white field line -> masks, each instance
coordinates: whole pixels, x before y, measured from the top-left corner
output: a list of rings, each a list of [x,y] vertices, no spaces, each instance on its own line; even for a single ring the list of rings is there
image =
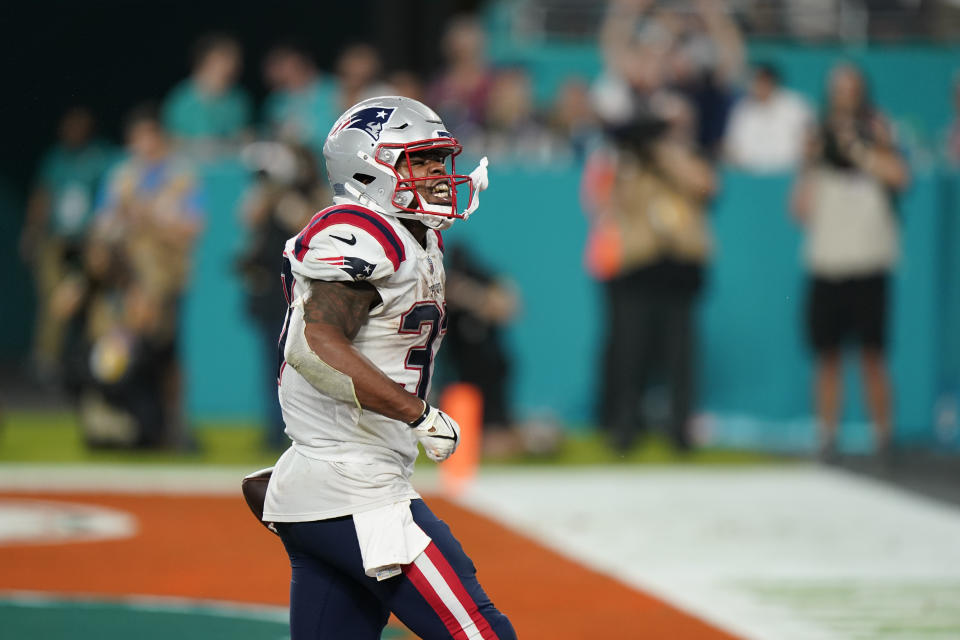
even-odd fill
[[[0,490],[60,493],[69,492],[96,492],[122,494],[156,493],[161,494],[207,494],[212,495],[239,494],[240,480],[255,468],[221,467],[139,466],[118,464],[74,465],[43,464],[1,464],[0,469]]]
[[[209,495],[240,495],[240,483],[243,477],[257,469],[252,467],[109,464],[46,464],[0,463],[0,491],[59,493],[84,492],[118,494]],[[417,470],[414,477],[415,485],[427,491],[437,485],[437,472],[431,468]]]
[[[935,619],[960,636],[960,607],[928,597],[960,586],[960,509],[842,473],[814,467],[726,468],[608,468],[503,470],[486,472],[461,502],[584,564],[658,596],[744,638],[763,640],[834,640],[875,635],[895,624],[904,628],[903,635],[885,632],[884,637],[912,638],[911,631]],[[856,609],[859,621],[836,617],[846,608]],[[780,597],[782,590],[794,589],[810,597]],[[888,592],[894,594],[872,602],[870,596]],[[835,602],[830,600],[831,589],[839,589]]]

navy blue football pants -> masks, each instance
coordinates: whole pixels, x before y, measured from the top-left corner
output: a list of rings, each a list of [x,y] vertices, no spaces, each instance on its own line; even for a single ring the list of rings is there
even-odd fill
[[[412,500],[411,509],[414,520],[433,542],[412,564],[404,566],[402,574],[380,582],[365,575],[353,520],[350,516],[319,521],[276,524],[291,561],[291,640],[378,640],[392,611],[410,630],[424,640],[454,639],[459,640],[515,640],[516,635],[509,620],[495,608],[476,578],[476,569],[446,524],[435,516],[422,500]]]

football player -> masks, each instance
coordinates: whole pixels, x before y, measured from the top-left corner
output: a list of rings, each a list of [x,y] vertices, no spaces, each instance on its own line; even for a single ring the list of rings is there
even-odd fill
[[[332,128],[323,147],[328,175],[335,194],[333,206],[321,211],[285,246],[283,280],[289,306],[280,341],[279,397],[290,446],[278,460],[268,481],[262,517],[281,537],[291,561],[291,640],[313,640],[323,638],[378,639],[391,611],[420,638],[516,638],[509,620],[495,608],[477,581],[474,566],[448,528],[430,510],[409,482],[420,442],[429,458],[440,463],[455,451],[460,435],[456,421],[427,402],[434,360],[446,325],[442,230],[476,210],[479,192],[487,187],[486,158],[471,175],[456,175],[453,162],[462,149],[433,110],[416,101],[399,96],[367,99],[347,110]]]

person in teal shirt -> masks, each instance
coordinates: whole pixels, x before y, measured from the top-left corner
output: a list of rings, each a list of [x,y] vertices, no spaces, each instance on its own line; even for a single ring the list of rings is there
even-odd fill
[[[32,358],[34,369],[41,378],[52,377],[58,367],[63,336],[63,326],[51,312],[50,301],[55,288],[71,271],[78,268],[86,235],[95,214],[94,204],[101,182],[108,170],[121,156],[120,151],[108,143],[94,137],[95,121],[89,110],[83,107],[75,107],[68,110],[61,119],[59,129],[59,142],[48,151],[41,162],[35,187],[30,198],[20,244],[21,255],[33,271],[37,292],[37,305]]]
[[[175,139],[182,142],[233,142],[242,137],[251,120],[251,102],[246,92],[235,84],[241,65],[241,48],[233,38],[221,35],[209,35],[197,44],[192,75],[175,87],[169,94],[163,106],[163,123],[169,134]]]
[[[284,44],[276,47],[269,53],[264,64],[265,82],[273,89],[263,107],[264,123],[269,136],[300,144],[312,150],[318,157],[322,157],[322,148],[328,132],[339,114],[336,104],[337,91],[332,79],[323,77],[317,70],[308,53],[295,44]]]

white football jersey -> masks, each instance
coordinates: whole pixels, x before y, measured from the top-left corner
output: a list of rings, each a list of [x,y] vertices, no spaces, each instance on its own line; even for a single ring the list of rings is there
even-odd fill
[[[438,232],[429,230],[425,249],[397,219],[353,204],[337,204],[316,214],[302,232],[287,242],[284,253],[284,288],[290,302],[308,294],[311,280],[340,281],[367,281],[377,288],[382,302],[370,311],[368,320],[352,342],[359,352],[405,390],[424,399],[429,393],[434,360],[446,327],[442,238]],[[417,454],[417,438],[407,424],[332,398],[315,389],[298,372],[281,361],[278,373],[279,397],[287,434],[293,442],[277,463],[267,491],[264,519],[270,521],[305,521],[348,515],[418,496],[409,481]],[[279,344],[282,354],[288,320]],[[298,307],[291,307],[288,313],[302,313]]]

